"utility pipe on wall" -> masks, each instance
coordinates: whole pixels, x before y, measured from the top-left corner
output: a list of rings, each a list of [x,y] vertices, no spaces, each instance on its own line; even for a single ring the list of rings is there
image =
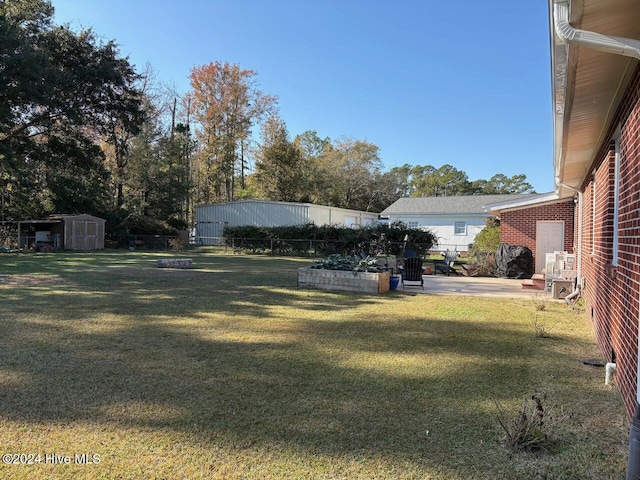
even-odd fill
[[[610,384],[611,376],[615,373],[616,369],[616,363],[606,363],[605,368],[605,385],[609,385]]]
[[[640,405],[637,405],[630,430],[629,453],[628,460],[627,475],[626,480],[640,480]]]

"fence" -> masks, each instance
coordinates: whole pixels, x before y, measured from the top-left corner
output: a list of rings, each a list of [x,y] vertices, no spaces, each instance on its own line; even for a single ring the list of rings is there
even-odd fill
[[[156,235],[136,235],[129,234],[125,235],[110,235],[105,238],[105,248],[124,248],[132,250],[170,250],[180,243],[180,237],[176,236]]]
[[[105,239],[105,248],[166,251],[178,248],[192,248],[207,245],[221,247],[225,252],[262,254],[292,256],[321,257],[336,253],[353,253],[358,254],[362,252],[368,255],[391,255],[400,257],[407,252],[414,252],[419,255],[424,256],[441,253],[448,248],[444,245],[439,245],[435,248],[425,244],[398,242],[384,242],[368,241],[355,243],[351,241],[331,239],[286,239],[203,237],[191,238],[187,239],[181,236],[157,235],[127,235],[108,235]],[[460,252],[461,256],[466,256],[467,252]],[[479,258],[477,263],[481,263],[485,260]],[[4,237],[10,242],[12,237]]]

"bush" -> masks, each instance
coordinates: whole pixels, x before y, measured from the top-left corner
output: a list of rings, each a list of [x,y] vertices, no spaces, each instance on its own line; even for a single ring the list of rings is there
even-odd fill
[[[496,252],[500,244],[500,225],[499,220],[494,217],[488,219],[484,228],[476,235],[472,250],[482,252]]]
[[[545,449],[550,441],[548,432],[559,423],[571,418],[571,414],[567,414],[561,408],[559,415],[554,415],[554,406],[545,409],[543,402],[547,400],[545,395],[533,394],[530,399],[525,398],[516,417],[511,420],[503,407],[494,399],[498,412],[498,422],[506,434],[505,443],[509,448],[518,451],[523,450],[527,451]],[[530,406],[529,399],[532,403]]]
[[[426,254],[438,241],[433,232],[407,228],[403,223],[395,223],[391,225],[378,225],[355,228],[333,225],[317,226],[311,223],[303,225],[268,227],[244,226],[224,227],[223,234],[229,246],[233,240],[236,247],[239,239],[243,247],[250,248],[254,245],[272,245],[280,253],[292,251],[306,252],[309,246],[308,242],[313,240],[316,251],[325,255],[336,253],[364,253],[372,256],[381,254],[400,255],[403,249],[405,236],[409,237],[412,249],[416,250],[419,254]]]

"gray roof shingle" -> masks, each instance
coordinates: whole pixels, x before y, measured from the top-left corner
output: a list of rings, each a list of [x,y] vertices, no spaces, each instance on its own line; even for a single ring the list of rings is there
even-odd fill
[[[485,205],[507,201],[511,200],[524,199],[536,194],[505,194],[501,195],[480,195],[458,196],[416,197],[404,197],[399,199],[384,210],[381,214],[473,214],[488,214],[484,209]]]

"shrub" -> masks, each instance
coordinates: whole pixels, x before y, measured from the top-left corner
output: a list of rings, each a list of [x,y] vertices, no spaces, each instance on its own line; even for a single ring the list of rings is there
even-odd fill
[[[496,252],[500,243],[500,225],[499,220],[494,217],[488,219],[484,228],[476,235],[472,250],[483,252]]]
[[[504,408],[494,399],[498,412],[497,417],[500,425],[506,434],[505,443],[509,448],[517,451],[528,450],[526,451],[545,449],[550,441],[548,432],[555,426],[572,417],[561,409],[559,415],[554,414],[554,406],[545,409],[543,402],[547,400],[545,395],[533,394],[529,399],[525,398],[515,418],[510,418]]]
[[[534,311],[532,323],[534,330],[535,337],[544,338],[548,337],[551,329],[551,327],[540,314],[546,310],[548,301],[544,296],[539,296],[536,294],[532,299],[534,307]]]
[[[232,239],[241,239],[244,246],[257,242],[264,244],[268,241],[277,240],[273,244],[275,249],[281,252],[304,249],[309,245],[298,245],[299,241],[313,241],[318,252],[325,255],[335,253],[358,253],[363,252],[367,255],[376,255],[381,254],[400,255],[404,244],[404,238],[408,235],[413,249],[417,250],[419,254],[425,254],[436,244],[437,238],[432,232],[416,229],[410,229],[401,223],[395,223],[391,225],[378,225],[356,228],[334,225],[317,226],[311,223],[303,225],[269,227],[247,226],[228,226],[224,228],[223,235],[227,240],[227,244],[231,244]]]

